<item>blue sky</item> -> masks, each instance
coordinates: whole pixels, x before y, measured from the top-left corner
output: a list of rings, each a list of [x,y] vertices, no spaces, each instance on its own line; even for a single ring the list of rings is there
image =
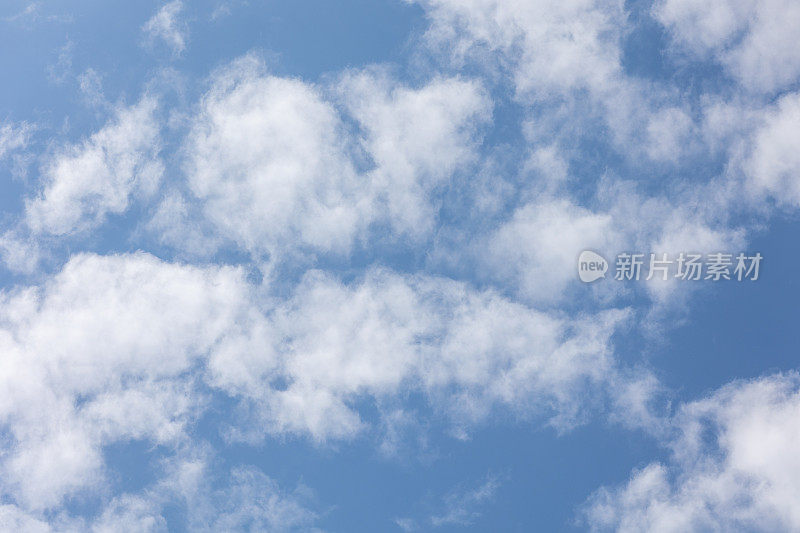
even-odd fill
[[[800,107],[800,7],[792,0],[525,1],[491,0],[68,2],[14,1],[0,7],[0,421],[0,531],[790,531],[800,529],[800,465],[795,454],[800,427],[797,309]],[[622,252],[762,254],[759,280],[702,281],[614,280],[615,258]],[[596,251],[610,264],[606,278],[582,284],[576,259],[583,250]]]

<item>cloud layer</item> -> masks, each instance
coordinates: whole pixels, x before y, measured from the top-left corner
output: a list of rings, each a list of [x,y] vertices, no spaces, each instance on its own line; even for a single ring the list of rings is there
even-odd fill
[[[173,61],[119,99],[100,110],[99,126],[78,136],[27,120],[0,122],[0,163],[13,162],[16,201],[4,206],[0,252],[7,274],[0,305],[0,529],[55,531],[167,530],[175,506],[191,531],[313,529],[324,513],[309,488],[289,488],[253,466],[221,464],[220,449],[297,439],[321,449],[367,442],[390,456],[405,433],[429,427],[465,442],[496,419],[552,426],[560,435],[589,420],[642,432],[669,452],[667,458],[634,471],[626,484],[597,489],[582,508],[584,524],[599,530],[798,529],[798,379],[792,370],[725,384],[703,399],[681,398],[672,411],[652,362],[625,343],[628,335],[656,343],[691,312],[695,289],[672,282],[581,286],[574,273],[581,250],[665,252],[742,250],[753,232],[799,205],[800,56],[794,43],[800,8],[790,0],[661,0],[641,11],[621,1],[418,0],[427,25],[409,46],[408,64],[355,65],[316,77],[292,76],[256,50],[180,73],[182,58],[191,59],[189,24],[195,12],[178,0],[163,5],[136,30],[153,52],[163,42]],[[397,519],[400,527],[469,525],[500,486],[491,475],[478,489],[445,491],[444,509],[423,519]],[[159,472],[137,489],[122,488],[110,450],[142,443]],[[639,23],[658,30],[652,72],[636,72],[629,58],[641,39]]]

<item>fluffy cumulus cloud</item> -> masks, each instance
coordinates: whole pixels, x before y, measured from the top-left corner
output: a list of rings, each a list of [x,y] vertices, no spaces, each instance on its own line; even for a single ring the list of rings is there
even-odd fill
[[[626,75],[623,65],[623,49],[630,27],[624,2],[580,0],[531,2],[511,0],[477,0],[466,2],[446,0],[419,0],[432,22],[426,34],[429,46],[458,67],[475,66],[502,84],[510,83],[516,100],[524,104],[527,118],[532,116],[529,132],[534,132],[531,140],[540,143],[585,136],[588,130],[609,139],[624,157],[652,159],[659,162],[679,160],[691,147],[692,121],[668,88]]]
[[[270,253],[295,242],[326,251],[348,250],[369,215],[370,208],[363,177],[357,173],[348,154],[344,125],[333,106],[323,98],[318,89],[299,80],[270,75],[256,58],[249,55],[216,74],[211,89],[203,99],[186,147],[188,183],[194,195],[204,203],[204,213],[223,234],[253,252]]]
[[[401,233],[416,235],[429,233],[435,223],[433,198],[459,168],[467,168],[475,162],[481,129],[491,116],[491,101],[482,86],[475,81],[456,78],[439,78],[417,89],[400,85],[384,71],[349,72],[338,87],[348,109],[364,131],[364,138],[359,141],[375,166],[368,174],[376,203],[388,216],[388,222]]]
[[[226,358],[233,352],[260,358],[262,367],[269,364],[271,354],[263,316],[253,305],[241,271],[225,267],[200,268],[164,263],[146,253],[124,256],[74,256],[57,276],[42,286],[3,293],[0,337],[4,356],[0,369],[0,418],[5,452],[0,465],[4,476],[0,489],[7,504],[0,515],[4,526],[60,531],[85,530],[88,526],[68,517],[43,521],[42,511],[59,508],[64,499],[77,495],[103,495],[111,484],[104,449],[115,442],[145,441],[169,451],[196,446],[188,430],[204,407],[206,396],[198,386],[209,357]],[[184,456],[167,452],[165,458],[167,476],[141,495],[123,495],[108,502],[91,526],[96,531],[127,529],[154,531],[166,530],[161,508],[170,503],[189,507],[195,529],[226,530],[248,528],[276,530],[311,521],[314,515],[258,471],[246,468],[232,471],[229,487],[212,488],[207,455]]]
[[[163,172],[163,165],[158,156],[160,149],[160,129],[156,116],[157,100],[146,95],[136,105],[119,107],[110,121],[101,129],[82,142],[57,148],[42,167],[41,190],[38,195],[26,201],[25,223],[33,232],[57,235],[65,235],[98,227],[110,214],[120,214],[126,211],[134,197],[151,195],[157,188]]]
[[[689,189],[671,196],[649,195],[635,182],[614,177],[599,179],[593,192],[595,200],[590,208],[582,206],[563,186],[558,176],[553,184],[556,192],[537,191],[534,199],[522,204],[482,238],[475,237],[472,251],[485,278],[500,286],[513,291],[516,297],[535,306],[557,306],[573,299],[577,282],[574,270],[578,255],[582,250],[596,250],[612,259],[617,253],[628,251],[656,251],[675,257],[682,252],[699,249],[708,250],[738,249],[745,245],[745,230],[730,223],[727,213],[732,205],[741,198],[740,188],[723,195],[717,192],[717,184]],[[657,306],[669,306],[686,298],[687,292],[672,280],[655,279],[642,287],[650,300]],[[608,277],[614,275],[612,264]]]
[[[421,0],[421,4],[429,11],[432,22],[428,37],[437,44],[445,44],[459,60],[475,54],[485,59],[484,52],[500,52],[510,60],[516,88],[521,92],[557,97],[572,89],[604,88],[620,69],[620,53],[618,42],[624,25],[625,17],[621,2],[599,2],[580,0],[535,2],[492,0],[477,0],[466,2],[451,0]]]
[[[184,437],[184,428],[202,402],[202,395],[192,394],[193,378],[188,374],[198,358],[256,318],[247,304],[246,288],[238,271],[228,268],[201,269],[165,264],[148,255],[100,257],[87,254],[73,258],[56,277],[43,286],[6,292],[2,297],[2,341],[4,357],[0,367],[0,386],[3,390],[0,414],[7,446],[2,462],[4,492],[26,507],[38,509],[56,506],[64,497],[102,482],[105,474],[102,446],[119,440],[144,439],[160,444],[177,443]]]
[[[566,296],[566,287],[575,283],[574,268],[579,253],[586,249],[603,250],[614,249],[614,235],[611,215],[592,212],[563,199],[526,204],[518,209],[510,220],[498,228],[490,238],[488,252],[483,259],[493,278],[514,284],[522,295],[534,301],[548,303]]]
[[[307,434],[318,440],[351,437],[365,427],[355,406],[358,399],[370,396],[390,408],[400,391],[417,390],[429,398],[432,407],[448,415],[458,427],[471,427],[497,408],[550,417],[553,423],[566,427],[576,422],[586,409],[580,398],[584,389],[602,388],[610,381],[618,378],[609,338],[627,314],[620,310],[574,320],[543,314],[488,292],[478,292],[458,282],[438,278],[406,277],[380,270],[369,273],[359,284],[349,287],[318,272],[307,275],[291,300],[275,309],[274,323],[282,336],[279,375],[283,387],[268,390],[252,378],[263,372],[258,361],[255,366],[211,363],[215,383],[251,402],[267,431]]]
[[[385,72],[354,72],[346,75],[332,92],[340,94],[350,114],[343,116],[323,89],[299,80],[271,75],[255,56],[246,56],[217,73],[195,120],[186,146],[188,183],[194,196],[202,202],[204,216],[224,235],[254,254],[277,254],[296,246],[324,252],[347,253],[357,240],[365,240],[370,224],[387,224],[402,234],[427,235],[433,228],[435,210],[430,197],[459,169],[474,161],[478,127],[491,114],[489,100],[478,83],[459,79],[437,79],[419,88],[399,87]],[[361,134],[345,126],[351,115],[359,123]],[[358,164],[365,156],[370,162]]]
[[[800,381],[795,373],[773,375],[750,381],[731,383],[708,397],[682,406],[674,421],[676,435],[671,443],[672,457],[669,463],[653,463],[635,472],[625,486],[597,491],[589,501],[586,510],[588,523],[598,530],[641,531],[701,531],[712,530],[791,531],[800,527],[800,515],[796,503],[800,495],[800,465],[796,452],[800,433]]]
[[[800,53],[792,43],[796,40],[796,29],[800,21],[800,6],[792,0],[715,0],[708,2],[693,0],[662,0],[655,4],[655,15],[669,30],[677,46],[701,57],[711,56],[725,67],[730,74],[749,90],[768,93],[792,85],[800,74]]]
[[[377,269],[350,287],[322,273],[309,273],[289,299],[257,301],[241,269],[170,264],[143,253],[119,256],[78,255],[44,285],[6,291],[1,297],[0,340],[5,356],[0,364],[0,419],[6,452],[0,462],[3,495],[29,514],[59,507],[69,496],[98,493],[110,484],[104,452],[108,444],[137,440],[172,449],[192,443],[192,428],[213,393],[238,399],[252,416],[217,429],[233,438],[262,438],[264,433],[295,434],[321,441],[353,437],[368,426],[354,405],[367,396],[388,407],[399,402],[410,389],[428,396],[430,408],[448,415],[459,430],[468,429],[498,407],[525,415],[545,415],[562,428],[574,423],[587,407],[580,398],[586,388],[601,391],[610,380],[622,381],[611,352],[610,337],[627,314],[619,310],[578,319],[542,314],[489,292],[475,291],[462,283],[424,276],[408,277]]]
[[[800,204],[800,154],[796,148],[800,139],[800,132],[796,126],[800,121],[800,93],[793,93],[783,97],[775,105],[764,112],[762,125],[757,129],[753,137],[750,153],[743,165],[751,194],[771,196],[777,203],[787,206],[796,206]]]

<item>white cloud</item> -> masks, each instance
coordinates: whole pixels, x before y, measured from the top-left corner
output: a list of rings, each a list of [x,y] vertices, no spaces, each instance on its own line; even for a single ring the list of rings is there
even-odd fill
[[[36,240],[29,237],[23,237],[18,230],[11,229],[0,235],[0,255],[6,267],[14,272],[30,273],[35,271],[42,257],[43,252]]]
[[[4,356],[0,366],[0,422],[8,439],[0,465],[3,475],[0,490],[27,508],[38,509],[55,506],[66,496],[87,488],[95,489],[104,483],[103,446],[120,440],[146,439],[156,443],[178,443],[184,436],[184,428],[200,408],[204,397],[192,389],[195,378],[189,372],[200,357],[258,319],[249,307],[241,271],[229,268],[200,269],[162,263],[149,255],[139,255],[102,257],[87,255],[74,257],[57,276],[40,288],[21,289],[3,294],[0,315],[0,343]]]
[[[112,533],[120,531],[159,532],[168,532],[167,523],[157,506],[153,502],[141,497],[130,495],[123,495],[115,498],[105,506],[100,515],[91,526],[92,533]]]
[[[304,507],[299,498],[283,493],[276,483],[255,468],[236,468],[231,473],[231,486],[214,494],[215,508],[214,518],[209,531],[285,531],[302,529],[307,530],[316,518],[316,514]]]
[[[529,140],[540,145],[565,144],[576,146],[581,138],[607,138],[622,157],[635,161],[650,159],[659,163],[677,163],[695,147],[694,130],[690,114],[678,99],[678,91],[667,85],[628,75],[623,67],[623,45],[631,27],[624,1],[569,0],[563,1],[551,0],[535,2],[520,0],[418,0],[432,22],[426,36],[432,49],[455,62],[456,67],[475,66],[503,84],[510,83],[517,101],[523,105],[523,115]]]
[[[174,190],[166,192],[154,210],[151,217],[140,229],[146,234],[155,238],[159,244],[176,249],[191,257],[210,257],[220,246],[222,239],[214,232],[214,228],[203,218],[199,206],[189,201],[186,196]]]
[[[216,75],[212,88],[204,97],[186,146],[188,182],[194,194],[203,202],[206,216],[218,227],[221,234],[238,242],[251,251],[266,253],[297,242],[327,251],[346,251],[351,246],[370,207],[364,193],[365,185],[355,171],[346,151],[343,126],[334,108],[323,100],[317,89],[298,80],[267,75],[259,61],[249,56],[239,60]]]
[[[38,196],[26,201],[25,221],[32,232],[63,235],[93,228],[101,224],[109,214],[120,214],[126,211],[134,195],[151,195],[158,186],[164,168],[158,157],[160,148],[159,129],[155,114],[157,106],[156,99],[145,96],[137,105],[117,108],[114,118],[101,129],[79,144],[68,146],[57,150],[43,167],[42,190]]]
[[[591,208],[584,207],[571,199],[563,183],[576,179],[569,174],[569,168],[545,158],[546,166],[537,173],[529,195],[534,198],[516,208],[509,218],[484,235],[470,235],[470,250],[456,249],[445,253],[474,257],[479,275],[504,290],[512,290],[515,297],[537,308],[554,308],[563,303],[574,303],[577,287],[587,288],[579,283],[576,271],[578,255],[584,250],[594,250],[610,261],[609,280],[614,277],[614,259],[618,253],[666,253],[674,259],[681,252],[711,253],[722,250],[739,250],[745,243],[745,230],[730,225],[727,215],[739,194],[720,194],[717,183],[685,189],[666,196],[645,194],[639,184],[607,175],[598,180],[592,193]],[[667,306],[674,310],[673,303],[684,302],[692,291],[687,285],[668,280],[653,279],[636,287],[627,287],[618,283],[599,283],[594,286],[590,305],[610,306],[629,289],[641,290],[657,307]]]
[[[618,42],[625,19],[622,1],[598,2],[587,0],[532,2],[521,0],[420,0],[433,22],[427,36],[438,44],[448,47],[457,58],[481,53],[482,49],[503,54],[512,62],[515,85],[520,93],[531,93],[541,96],[555,96],[576,88],[604,88],[620,70],[620,53]]]
[[[3,20],[9,22],[37,20],[39,14],[40,2],[29,2],[22,10],[13,15],[3,17]]]
[[[467,490],[453,490],[444,497],[444,512],[430,517],[430,522],[434,527],[451,526],[467,526],[473,523],[481,514],[479,509],[493,500],[497,491],[501,484],[500,479],[495,476],[489,475],[484,483],[475,488]]]
[[[237,9],[247,5],[248,0],[218,0],[209,17],[211,21],[216,21],[231,15],[232,12]]]
[[[338,88],[350,112],[363,128],[365,137],[362,144],[376,167],[368,174],[378,204],[385,207],[390,223],[401,232],[413,235],[428,234],[434,225],[434,207],[430,199],[459,168],[464,168],[476,161],[475,147],[480,138],[479,129],[491,118],[491,99],[477,82],[455,78],[434,80],[418,89],[401,85],[386,73],[376,69],[371,71],[352,72],[345,76]]]
[[[731,75],[746,88],[755,91],[772,92],[786,87],[797,81],[800,71],[800,52],[794,44],[796,40],[796,29],[800,23],[800,6],[794,0],[661,0],[656,5],[654,11],[658,20],[668,28],[678,45],[702,57],[710,54],[725,67]]]
[[[503,481],[500,477],[489,473],[484,481],[474,487],[460,485],[447,492],[440,501],[433,504],[430,494],[425,503],[427,508],[433,506],[439,508],[428,516],[417,519],[409,517],[396,517],[393,522],[404,531],[409,532],[444,527],[468,527],[480,518],[485,508],[493,502],[497,492]]]
[[[146,22],[142,28],[151,44],[156,40],[162,40],[172,51],[175,56],[179,55],[186,49],[187,33],[186,25],[179,20],[179,16],[184,8],[182,0],[173,0],[160,8],[155,15]]]
[[[800,152],[797,148],[800,138],[800,93],[794,93],[785,96],[763,113],[763,121],[760,127],[753,133],[749,155],[743,163],[743,169],[747,177],[749,190],[759,195],[770,195],[779,205],[800,206]]]
[[[287,490],[253,466],[236,466],[220,472],[214,456],[206,450],[195,449],[164,462],[165,477],[143,495],[161,508],[167,505],[176,505],[185,510],[185,525],[187,530],[208,532],[225,531],[319,531],[314,527],[319,515],[315,510],[318,506],[313,492],[300,483],[294,490]]]
[[[28,144],[33,128],[30,124],[23,122],[18,124],[6,123],[0,123],[0,161],[11,153],[25,147]]]
[[[26,513],[14,505],[0,505],[0,528],[4,531],[24,531],[34,533],[49,533],[52,531],[48,523],[31,516]]]
[[[110,107],[103,92],[102,77],[93,69],[88,67],[84,72],[77,76],[78,85],[85,101],[90,107],[99,108]]]
[[[207,451],[197,450],[188,453],[184,450],[162,461],[163,476],[137,493],[123,493],[112,497],[104,496],[96,513],[90,517],[73,516],[63,509],[49,513],[27,511],[16,505],[0,505],[0,528],[4,531],[25,531],[48,533],[65,533],[79,531],[90,531],[94,533],[110,533],[119,531],[164,532],[177,528],[193,531],[319,531],[313,526],[318,517],[313,493],[300,484],[294,491],[287,491],[259,470],[249,466],[237,466],[228,471],[211,470],[213,458]],[[171,521],[165,518],[168,511],[172,512]]]
[[[261,290],[247,283],[242,269],[169,264],[141,253],[116,256],[77,255],[60,272],[39,287],[19,288],[0,294],[0,424],[6,439],[0,465],[0,492],[28,513],[57,508],[68,496],[101,491],[107,484],[105,446],[134,439],[172,447],[191,442],[187,430],[205,408],[206,396],[214,391],[227,393],[250,409],[253,417],[230,418],[229,435],[258,439],[268,434],[294,434],[322,441],[352,438],[372,424],[361,417],[355,403],[366,396],[387,407],[390,418],[409,390],[423,393],[432,409],[447,416],[458,431],[467,432],[495,409],[507,409],[523,417],[544,416],[560,429],[576,424],[596,403],[588,398],[612,395],[611,385],[624,382],[611,352],[610,337],[627,314],[619,310],[574,319],[538,312],[489,292],[479,292],[460,282],[422,276],[410,277],[376,269],[349,286],[319,272],[309,273],[289,298],[255,300]]]
[[[669,464],[653,463],[633,473],[629,482],[618,488],[603,488],[593,495],[586,506],[586,519],[594,529],[626,531],[700,531],[711,530],[786,531],[800,529],[800,512],[796,504],[800,495],[800,463],[796,451],[800,442],[800,380],[795,372],[729,384],[707,398],[683,405],[674,420],[676,432],[671,444],[672,456]]]
[[[489,238],[488,251],[481,253],[483,263],[490,271],[489,278],[512,283],[526,299],[539,303],[551,303],[564,297],[566,287],[577,280],[575,269],[579,252],[589,249],[604,252],[613,248],[615,239],[613,221],[611,215],[593,212],[575,205],[567,200],[544,200],[540,202],[532,202],[518,209],[510,220],[497,229]]]
[[[617,325],[627,317],[623,311],[611,311],[573,320],[537,312],[488,292],[476,292],[464,284],[439,278],[405,277],[378,269],[350,287],[320,273],[309,273],[291,299],[274,310],[274,326],[282,347],[275,377],[284,386],[268,390],[254,377],[264,373],[243,360],[238,366],[227,362],[217,365],[212,358],[212,383],[236,394],[252,405],[260,423],[244,424],[258,429],[237,437],[258,438],[261,432],[307,434],[320,441],[335,438],[350,438],[366,427],[354,405],[362,397],[373,397],[380,405],[409,390],[419,390],[429,398],[433,408],[448,415],[457,427],[467,430],[498,408],[509,409],[523,416],[546,416],[561,429],[579,422],[588,407],[586,399],[591,390],[602,393],[607,383],[619,379],[609,340]]]
[[[489,100],[478,83],[457,79],[437,79],[419,88],[403,87],[378,70],[348,73],[334,87],[363,132],[363,138],[346,127],[345,119],[319,88],[298,80],[269,75],[259,60],[247,55],[216,74],[211,90],[204,97],[186,144],[188,184],[201,203],[206,217],[221,234],[254,254],[280,254],[295,247],[346,254],[358,239],[366,239],[371,223],[385,223],[405,235],[428,235],[433,228],[435,208],[430,197],[444,186],[455,171],[475,161],[478,125],[489,119]],[[355,150],[361,145],[375,167],[370,171],[357,170]]]
[[[653,113],[649,120],[646,128],[647,136],[646,149],[650,158],[656,161],[672,161],[688,151],[692,140],[691,135],[693,124],[691,117],[682,109],[674,107],[661,109]]]
[[[523,417],[543,416],[560,430],[577,423],[608,399],[628,424],[657,424],[647,407],[659,385],[652,375],[627,375],[613,355],[612,336],[631,314],[619,308],[583,315],[533,309],[559,302],[575,279],[575,261],[580,250],[634,247],[646,252],[711,251],[742,242],[742,235],[720,215],[735,197],[715,194],[718,183],[685,193],[648,197],[624,181],[602,178],[593,200],[582,205],[566,194],[571,168],[557,147],[575,131],[584,92],[601,107],[617,141],[658,162],[677,162],[698,135],[689,110],[622,75],[620,43],[626,24],[623,2],[566,1],[558,2],[423,0],[434,23],[428,35],[459,59],[501,55],[496,65],[511,72],[519,103],[556,103],[536,110],[542,121],[526,121],[526,139],[534,144],[530,164],[546,176],[533,201],[527,196],[504,224],[487,230],[481,262],[490,279],[522,301],[445,278],[371,269],[346,284],[333,275],[313,270],[283,296],[269,295],[270,286],[247,284],[242,269],[168,264],[145,254],[104,257],[79,254],[43,285],[0,293],[0,427],[6,453],[0,457],[0,492],[12,505],[0,506],[0,523],[24,529],[49,528],[40,518],[70,497],[106,486],[105,446],[134,439],[178,447],[190,440],[187,429],[203,410],[208,394],[226,394],[237,400],[244,419],[228,418],[227,437],[259,440],[267,435],[299,435],[320,442],[353,438],[373,424],[356,407],[364,398],[374,401],[382,424],[394,431],[412,417],[402,404],[408,392],[418,393],[463,436],[499,408]],[[328,88],[271,74],[250,55],[215,73],[183,143],[186,193],[167,192],[143,228],[165,245],[208,258],[220,243],[230,241],[261,259],[297,249],[348,254],[375,224],[386,223],[403,238],[434,235],[438,194],[456,174],[476,164],[481,133],[491,118],[492,102],[482,83],[459,77],[438,77],[412,87],[378,68],[346,72]],[[594,526],[622,527],[642,522],[666,529],[724,523],[749,525],[759,513],[773,513],[779,526],[800,526],[788,503],[800,492],[784,469],[797,478],[792,460],[776,466],[751,451],[754,433],[770,434],[768,451],[784,457],[796,442],[795,428],[769,415],[796,416],[795,377],[780,377],[726,389],[708,400],[687,405],[677,421],[685,436],[678,441],[673,470],[656,463],[636,474],[626,488],[598,491],[588,512]],[[25,224],[35,234],[65,235],[98,227],[109,215],[124,213],[137,197],[153,197],[163,174],[156,100],[146,96],[136,105],[117,109],[115,118],[84,142],[56,151],[43,167],[42,193],[26,203]],[[192,512],[194,530],[278,529],[313,525],[315,514],[257,470],[235,469],[226,490],[202,486],[208,465],[199,460],[180,463],[156,491],[114,497],[92,525],[96,530],[163,529],[164,490],[180,496]],[[709,29],[706,41],[689,45],[713,52],[747,87],[780,88],[792,80],[794,51],[764,55],[772,43],[756,25],[738,45],[729,36],[745,27],[729,2],[712,2],[712,19],[679,20],[675,6],[695,9],[690,1],[660,3],[660,15],[680,39],[685,23]],[[742,165],[752,188],[787,203],[800,203],[800,190],[791,173],[800,166],[793,143],[800,107],[792,94],[767,111]],[[150,37],[164,39],[177,55],[186,49],[180,0],[166,5],[143,27]],[[469,506],[489,500],[496,487],[491,481],[477,490],[454,494],[432,525],[467,524],[474,515]],[[5,262],[29,270],[39,248],[12,230],[0,239]],[[732,109],[715,108],[704,131],[716,143],[736,129]],[[0,156],[25,144],[27,133],[0,128]],[[714,452],[691,432],[702,424],[717,430]],[[666,292],[650,288],[654,301],[667,300]],[[736,491],[743,479],[756,497]]]

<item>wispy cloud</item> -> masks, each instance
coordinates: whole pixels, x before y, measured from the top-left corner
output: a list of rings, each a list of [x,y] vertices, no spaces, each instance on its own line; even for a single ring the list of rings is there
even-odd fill
[[[405,517],[399,517],[394,519],[395,524],[405,532],[422,531],[438,527],[457,526],[462,527],[469,526],[479,519],[487,506],[491,504],[503,482],[502,477],[489,473],[484,481],[478,485],[473,487],[460,486],[453,489],[442,497],[440,502],[430,504],[438,509],[428,516],[419,518]]]
[[[630,480],[621,487],[600,489],[590,499],[584,509],[585,522],[594,530],[681,530],[686,531],[721,530],[788,531],[800,528],[800,516],[796,504],[800,488],[800,463],[795,452],[800,432],[800,380],[795,372],[768,376],[754,380],[733,382],[703,399],[682,405],[673,420],[675,438],[664,443],[673,452],[669,463],[654,462],[632,473]]]
[[[501,480],[498,476],[489,475],[484,483],[475,488],[469,489],[456,489],[445,496],[443,512],[430,517],[430,523],[436,527],[448,525],[457,525],[464,526],[469,525],[481,516],[482,509],[494,499],[497,491],[501,485]]]
[[[182,0],[173,0],[160,8],[157,13],[144,24],[142,30],[146,35],[147,41],[151,46],[157,41],[161,41],[169,47],[175,56],[181,55],[186,50],[188,30],[185,23],[179,18],[184,8]]]

